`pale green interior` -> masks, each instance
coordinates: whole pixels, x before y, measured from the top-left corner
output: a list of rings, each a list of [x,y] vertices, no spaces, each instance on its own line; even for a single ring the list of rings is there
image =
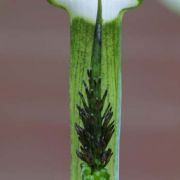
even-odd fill
[[[71,180],[81,180],[81,173],[80,164],[82,163],[76,155],[76,150],[79,146],[79,142],[74,126],[75,122],[80,123],[79,115],[75,104],[81,104],[78,94],[79,91],[84,92],[82,84],[82,80],[87,80],[87,69],[89,69],[91,64],[91,59],[95,25],[82,19],[77,17],[72,20],[71,27],[71,52],[70,75],[70,105],[71,145],[71,156],[72,160],[71,167]],[[108,90],[108,102],[110,102],[113,108],[114,115],[112,120],[115,120],[116,130],[111,141],[110,146],[113,150],[114,154],[107,168],[112,180],[119,180],[119,156],[120,134],[120,125],[121,103],[121,73],[120,46],[121,38],[120,40],[121,26],[121,18],[119,17],[113,21],[103,24],[102,39],[102,62],[101,66],[102,87],[102,91]]]

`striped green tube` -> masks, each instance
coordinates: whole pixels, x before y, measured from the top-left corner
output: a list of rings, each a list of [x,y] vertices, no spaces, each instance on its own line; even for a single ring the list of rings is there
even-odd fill
[[[113,18],[108,18],[108,16],[104,16],[107,20],[103,19],[102,30],[101,62],[101,80],[102,78],[101,91],[103,92],[108,88],[108,96],[105,104],[111,103],[113,111],[113,119],[115,122],[115,131],[108,147],[113,150],[113,155],[109,163],[106,168],[101,170],[101,172],[94,172],[94,174],[87,175],[83,180],[119,180],[119,147],[120,143],[121,107],[122,95],[121,65],[122,67],[121,58],[121,33],[122,17],[126,9],[137,6],[143,1],[141,0],[126,0],[130,2],[133,2],[132,6],[128,6],[121,9],[121,13]],[[51,4],[61,7],[65,8],[71,16],[71,22],[70,26],[71,34],[71,49],[70,72],[69,88],[70,100],[70,114],[71,148],[71,167],[70,172],[71,176],[71,180],[82,180],[82,175],[82,171],[89,173],[88,167],[83,167],[85,169],[82,169],[82,161],[76,156],[76,150],[79,149],[80,144],[74,126],[75,123],[81,124],[79,116],[76,105],[81,104],[81,100],[78,94],[79,91],[85,94],[82,82],[83,80],[87,81],[87,71],[91,66],[92,55],[94,38],[95,26],[95,22],[93,16],[89,18],[83,14],[81,17],[79,14],[80,10],[76,11],[72,11],[72,6],[70,6],[70,3],[76,1],[67,0],[68,4],[65,0],[49,0]],[[108,1],[106,0],[102,0],[102,2]],[[73,8],[79,8],[79,4],[78,6]],[[91,9],[89,6],[89,12]],[[79,1],[84,1],[82,0],[76,0]],[[116,0],[112,0],[113,2]],[[77,15],[73,14],[77,13]]]
[[[107,168],[112,180],[119,180],[119,151],[120,125],[121,103],[121,74],[120,45],[121,19],[119,16],[118,18],[110,22],[103,24],[102,39],[102,53],[101,66],[102,88],[103,93],[108,88],[108,100],[106,103],[111,103],[113,109],[114,115],[113,120],[115,120],[115,124],[116,126],[114,135],[111,141],[110,146],[113,150],[114,154]],[[79,142],[73,125],[76,122],[80,123],[79,115],[77,112],[76,104],[80,104],[81,103],[80,99],[78,95],[78,91],[83,92],[82,81],[87,79],[87,70],[91,65],[91,59],[93,42],[94,32],[94,25],[87,21],[80,18],[75,18],[77,19],[73,19],[71,26],[71,54],[70,77],[70,107],[71,131],[71,141],[73,144],[71,150],[72,165],[71,166],[72,180],[78,180],[81,173],[80,163],[82,163],[75,155],[76,150],[79,146]]]

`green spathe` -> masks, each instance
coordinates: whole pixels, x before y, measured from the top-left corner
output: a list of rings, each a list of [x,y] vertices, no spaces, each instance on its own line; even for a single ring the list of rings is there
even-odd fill
[[[85,94],[82,82],[84,79],[87,83],[87,70],[92,66],[91,61],[93,49],[94,36],[96,16],[97,14],[97,0],[86,1],[84,0],[49,0],[50,3],[58,7],[62,7],[69,13],[71,20],[71,50],[70,73],[70,82],[69,86],[70,100],[70,117],[71,139],[71,180],[81,180],[82,169],[81,168],[82,161],[76,156],[76,150],[79,149],[80,144],[74,126],[75,123],[81,124],[81,122],[77,110],[76,105],[81,104],[81,100],[78,94],[79,90],[83,95]],[[111,103],[113,111],[113,119],[115,126],[115,131],[108,147],[112,149],[113,155],[107,167],[102,173],[107,176],[104,180],[114,180],[119,180],[119,155],[120,135],[121,99],[122,90],[121,71],[121,34],[122,14],[129,9],[138,6],[143,0],[102,0],[102,17],[103,21],[102,30],[101,63],[101,67],[100,76],[102,77],[101,90],[104,93],[108,88],[108,94],[105,106]],[[88,169],[83,169],[84,174],[88,175],[83,179],[89,179],[93,180],[94,177],[99,180],[100,171],[89,174],[90,170]],[[111,2],[111,4],[107,3]]]
[[[101,68],[102,84],[101,89],[103,93],[108,88],[108,95],[106,104],[111,103],[114,112],[113,119],[115,122],[115,132],[113,136],[109,146],[113,151],[113,156],[107,167],[108,171],[112,180],[119,180],[119,151],[120,125],[121,88],[121,72],[120,49],[120,44],[121,18],[119,17],[111,22],[109,22],[103,25],[102,38],[102,51]],[[80,18],[75,18],[77,19],[73,19],[71,26],[71,56],[70,79],[70,105],[71,127],[71,142],[73,142],[71,149],[72,164],[71,165],[71,180],[77,180],[81,178],[81,168],[80,166],[82,162],[77,158],[75,153],[79,146],[79,142],[74,128],[75,123],[80,123],[78,112],[77,114],[76,104],[81,104],[80,97],[77,95],[79,91],[84,93],[84,89],[82,86],[82,82],[83,80],[87,81],[87,70],[91,65],[92,49],[93,43],[94,29],[94,25]]]

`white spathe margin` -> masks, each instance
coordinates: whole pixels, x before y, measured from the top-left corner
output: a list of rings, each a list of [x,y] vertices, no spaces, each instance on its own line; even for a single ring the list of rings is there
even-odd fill
[[[96,20],[97,10],[98,0],[49,0],[51,3],[57,6],[61,6],[65,8],[69,13],[71,16],[71,18],[78,17],[82,17],[91,21],[95,22]],[[135,7],[139,4],[139,0],[102,0],[102,13],[103,21],[109,21],[114,19],[118,16],[121,11],[127,8],[131,8]]]

